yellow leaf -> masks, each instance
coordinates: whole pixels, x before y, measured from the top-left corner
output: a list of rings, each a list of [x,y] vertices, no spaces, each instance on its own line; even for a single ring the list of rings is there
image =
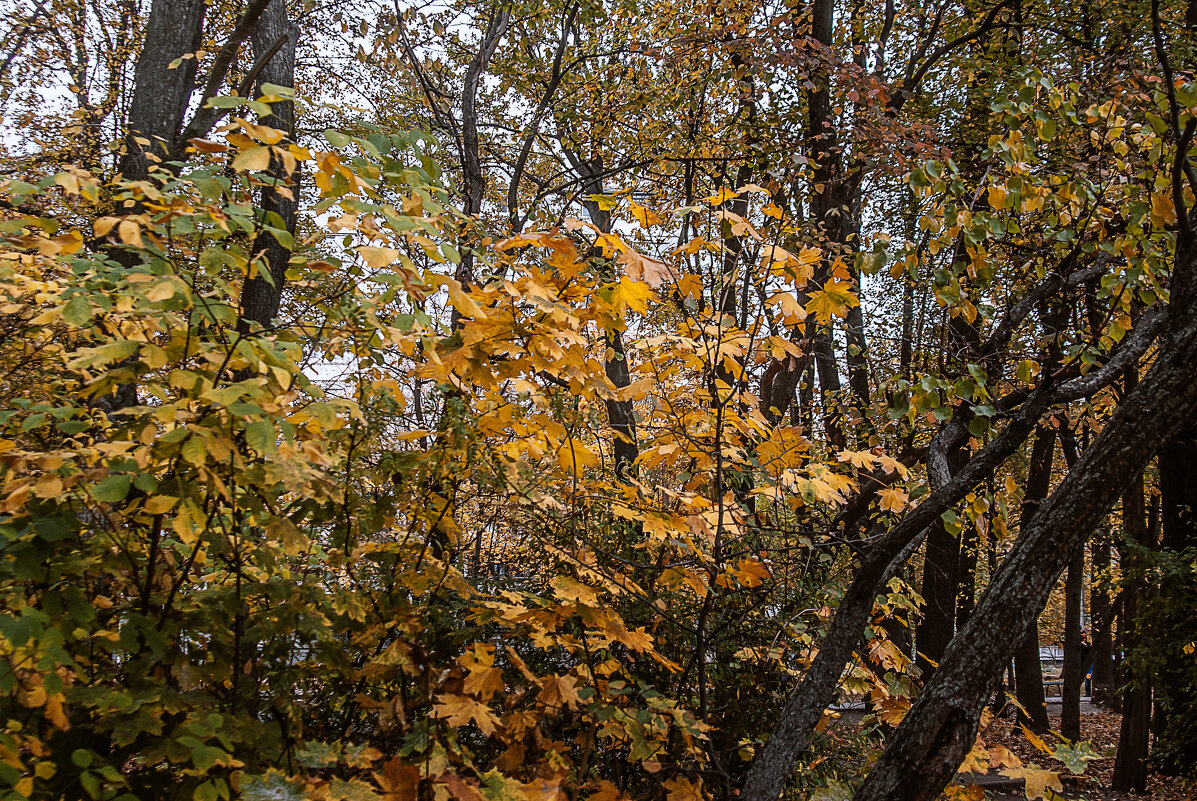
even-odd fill
[[[1007,191],[1005,186],[990,185],[987,192],[989,206],[995,210],[1000,210],[1005,208],[1007,197]]]
[[[616,310],[630,309],[642,314],[646,313],[648,308],[648,301],[653,295],[653,291],[647,284],[625,278],[621,278],[615,286],[612,296],[612,304]]]
[[[435,717],[443,718],[452,726],[464,726],[472,721],[485,735],[491,735],[496,731],[500,722],[498,718],[486,704],[465,696],[453,694],[447,694],[439,696],[432,713]]]
[[[662,219],[651,209],[641,205],[632,200],[630,202],[630,209],[634,217],[643,228],[648,229],[650,226],[663,224]]]
[[[882,510],[896,513],[900,513],[906,508],[908,501],[908,497],[906,493],[899,489],[895,488],[886,488],[879,491]]]
[[[806,312],[815,314],[820,324],[828,324],[833,317],[846,317],[849,308],[858,305],[858,300],[849,282],[841,281],[832,278],[827,281],[823,289],[811,293],[810,299],[806,305]]]
[[[178,499],[170,496],[152,496],[145,502],[144,509],[147,514],[155,515],[164,513],[170,510],[177,503]]]
[[[238,171],[262,171],[268,169],[270,162],[270,148],[265,146],[255,146],[241,151],[233,160],[233,168]]]
[[[597,592],[592,588],[569,577],[559,575],[551,579],[550,583],[554,590],[554,595],[564,601],[580,603],[586,606],[596,606],[598,598]]]
[[[1160,228],[1176,223],[1177,219],[1175,205],[1170,196],[1163,194],[1153,194],[1151,200],[1151,208],[1150,219],[1155,227]]]
[[[1024,779],[1026,783],[1025,790],[1026,797],[1031,801],[1046,797],[1048,788],[1057,793],[1062,792],[1063,788],[1057,772],[1032,766],[1002,769],[1001,774],[1010,778]]]
[[[791,325],[804,321],[808,315],[807,310],[801,305],[793,294],[789,292],[779,292],[769,298],[766,304],[779,306],[782,313],[784,324]]]
[[[488,319],[486,312],[476,303],[470,295],[463,290],[460,283],[452,279],[445,279],[445,284],[448,289],[451,303],[462,316],[472,318],[476,320],[484,320]]]
[[[123,243],[140,248],[144,246],[141,234],[140,227],[136,221],[125,219],[120,221],[118,228],[118,233],[119,237]]]
[[[738,197],[739,193],[730,189],[726,186],[722,186],[716,195],[711,196],[704,198],[704,202],[714,206],[719,206],[731,199]]]
[[[357,252],[367,264],[373,269],[380,270],[387,267],[398,259],[400,255],[399,251],[391,248],[367,246],[357,247]]]

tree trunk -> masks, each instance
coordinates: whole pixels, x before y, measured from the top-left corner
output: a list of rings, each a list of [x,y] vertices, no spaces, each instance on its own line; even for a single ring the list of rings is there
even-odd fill
[[[1113,625],[1107,625],[1101,630],[1091,629],[1092,663],[1092,680],[1091,703],[1112,709],[1116,698],[1113,658]],[[1090,608],[1092,621],[1105,620],[1113,613],[1108,595],[1103,591],[1096,590],[1098,577],[1110,567],[1110,546],[1104,532],[1093,540],[1091,547]]]
[[[1193,609],[1197,609],[1197,569],[1194,565],[1194,555],[1197,548],[1197,427],[1190,425],[1165,445],[1159,453],[1159,477],[1161,493],[1162,536],[1159,561],[1161,572],[1159,591],[1161,602],[1153,605],[1151,648],[1156,666],[1154,681],[1156,742],[1152,762],[1163,772],[1197,776],[1197,670],[1193,655],[1185,649],[1194,639],[1192,628]]]
[[[1064,661],[1062,676],[1063,682],[1060,732],[1064,738],[1074,742],[1080,740],[1080,707],[1083,678],[1082,672],[1083,648],[1081,633],[1081,604],[1083,588],[1084,552],[1082,547],[1075,553],[1068,567],[1065,585],[1066,611],[1063,657]]]
[[[242,334],[248,333],[250,323],[269,328],[279,310],[291,250],[271,234],[263,232],[254,241],[253,252],[264,256],[257,275],[246,281],[242,293],[239,329]],[[264,58],[282,41],[259,73],[259,85],[266,83],[293,88],[298,28],[288,19],[285,0],[270,0],[251,34],[252,49],[256,58]],[[280,159],[273,159],[269,175],[273,185],[262,187],[261,208],[266,215],[277,215],[278,220],[267,219],[294,236],[297,219],[298,174],[286,171]],[[283,146],[292,141],[295,133],[294,105],[289,101],[271,102],[271,113],[260,122],[285,133]]]
[[[1016,696],[1022,708],[1019,712],[1019,722],[1038,734],[1046,734],[1051,730],[1047,714],[1039,649],[1038,618],[1037,613],[1028,633],[1014,655],[1016,683]],[[1051,429],[1043,428],[1038,432],[1032,448],[1020,518],[1020,529],[1025,531],[1048,492],[1055,448],[1055,434]]]
[[[203,21],[206,5],[204,0],[153,0],[143,37],[143,46],[135,68],[133,97],[130,105],[124,155],[119,169],[127,180],[146,180],[151,161],[164,159],[174,152],[195,83],[197,59],[186,59],[176,68],[170,69],[171,62],[200,49],[203,43]]]
[[[1113,500],[1142,469],[1165,440],[1197,410],[1197,387],[1191,379],[1197,368],[1197,315],[1186,291],[1173,296],[1171,334],[1141,384],[1127,395],[1071,472],[1025,526],[1005,562],[985,592],[965,629],[954,639],[937,672],[897,731],[856,797],[856,801],[899,801],[934,798],[952,777],[975,740],[981,710],[1002,666],[1026,637],[1063,570],[1109,510]],[[1190,242],[1181,240],[1174,273],[1181,287],[1191,279],[1195,261]]]
[[[1146,787],[1151,707],[1150,677],[1140,670],[1134,669],[1139,660],[1134,657],[1143,644],[1139,629],[1140,604],[1145,588],[1142,559],[1135,553],[1133,543],[1146,544],[1148,533],[1144,517],[1143,482],[1140,474],[1123,494],[1123,524],[1126,537],[1132,543],[1125,551],[1122,562],[1123,574],[1130,580],[1123,592],[1123,643],[1132,659],[1124,663],[1128,668],[1122,702],[1123,715],[1112,781],[1114,790],[1144,792]]]
[[[939,519],[928,534],[924,562],[921,594],[924,600],[923,615],[915,635],[917,663],[923,678],[930,678],[954,635],[958,578],[959,539],[948,531],[945,522]]]
[[[1080,705],[1085,667],[1082,638],[1082,614],[1084,571],[1084,547],[1076,551],[1068,567],[1065,584],[1065,624],[1063,654],[1060,734],[1074,743],[1080,739]],[[1070,471],[1077,461],[1077,443],[1073,432],[1066,421],[1059,428],[1060,443],[1065,462]]]

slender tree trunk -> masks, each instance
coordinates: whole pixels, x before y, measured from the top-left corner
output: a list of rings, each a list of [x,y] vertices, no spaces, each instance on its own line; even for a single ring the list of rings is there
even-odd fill
[[[248,333],[251,322],[263,327],[270,327],[280,307],[291,250],[271,234],[264,232],[255,239],[253,252],[264,256],[257,275],[246,281],[242,294],[239,329],[243,334]],[[260,69],[258,87],[267,83],[294,89],[296,49],[299,29],[288,19],[285,0],[270,0],[251,34],[252,49],[256,58],[270,57]],[[293,236],[296,230],[298,206],[298,173],[286,171],[281,160],[274,158],[268,175],[273,184],[262,187],[261,208],[268,222],[278,225]],[[294,104],[290,101],[271,102],[271,114],[263,118],[261,123],[284,132],[283,146],[294,140],[295,132]],[[275,221],[268,215],[278,215]]]
[[[1050,730],[1044,693],[1038,627],[1038,615],[1014,655],[1016,686],[1016,696],[1022,708],[1019,712],[1019,722],[1039,734],[1047,734]],[[1030,523],[1049,489],[1055,445],[1055,432],[1044,427],[1038,432],[1032,448],[1021,514],[1020,530],[1025,530]]]
[[[932,528],[927,537],[921,592],[925,603],[922,612],[922,619],[916,630],[915,642],[917,657],[916,662],[925,680],[932,675],[954,634],[958,580],[957,566],[959,555],[959,539],[949,532],[944,522],[940,519]]]
[[[1092,659],[1092,679],[1091,702],[1097,705],[1113,709],[1116,696],[1113,657],[1113,623],[1099,631],[1095,627],[1091,633]],[[1109,597],[1105,591],[1097,589],[1098,578],[1104,576],[1110,565],[1110,545],[1105,532],[1101,532],[1092,542],[1091,551],[1090,606],[1092,621],[1105,620],[1113,614]]]
[[[1063,657],[1062,688],[1061,733],[1067,740],[1076,741],[1080,740],[1080,707],[1083,679],[1081,623],[1084,564],[1084,550],[1077,551],[1069,565],[1065,585],[1066,612]]]
[[[1124,646],[1132,658],[1128,663],[1127,683],[1122,700],[1123,714],[1112,782],[1113,789],[1143,793],[1146,787],[1151,711],[1151,679],[1143,671],[1135,669],[1137,652],[1144,645],[1139,629],[1140,605],[1146,586],[1142,573],[1143,565],[1132,544],[1124,552],[1122,563],[1123,571],[1130,581],[1124,589],[1123,610]],[[1123,494],[1123,523],[1125,534],[1130,543],[1146,544],[1148,533],[1144,515],[1143,480],[1140,474]]]
[[[1084,548],[1077,550],[1068,566],[1065,583],[1065,624],[1063,654],[1060,731],[1063,737],[1074,742],[1080,740],[1080,706],[1085,666],[1082,639],[1082,613],[1084,570]],[[1077,443],[1073,432],[1066,420],[1059,428],[1060,443],[1066,466],[1071,470],[1075,465],[1077,458]]]

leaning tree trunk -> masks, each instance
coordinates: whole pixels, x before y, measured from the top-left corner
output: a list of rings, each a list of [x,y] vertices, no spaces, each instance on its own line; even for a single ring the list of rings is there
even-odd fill
[[[1036,512],[984,594],[973,617],[953,641],[937,673],[905,719],[855,798],[859,801],[901,801],[934,798],[951,779],[974,742],[982,709],[1002,667],[1027,635],[1059,576],[1129,482],[1140,473],[1155,451],[1197,412],[1197,386],[1191,378],[1197,367],[1197,316],[1192,298],[1194,259],[1191,242],[1179,244],[1174,275],[1177,286],[1170,311],[1173,331],[1143,381],[1125,397],[1100,434],[1055,491]]]

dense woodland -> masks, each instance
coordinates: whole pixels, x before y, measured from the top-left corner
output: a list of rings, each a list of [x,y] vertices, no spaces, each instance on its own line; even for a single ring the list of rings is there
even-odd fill
[[[1170,0],[478,0],[0,0],[0,796],[6,799],[425,799],[429,801],[708,801],[982,799],[975,774],[1024,778],[1027,798],[1052,798],[1097,755],[1080,737],[1080,695],[1091,669],[1093,702],[1122,712],[1113,786],[1143,791],[1150,774],[1191,775],[1197,764],[1197,229],[1197,5]],[[1063,647],[1059,728],[1046,710],[1040,644]],[[1019,731],[1038,750],[1029,760],[992,741],[995,729]],[[864,706],[852,727],[835,723],[845,707]]]

